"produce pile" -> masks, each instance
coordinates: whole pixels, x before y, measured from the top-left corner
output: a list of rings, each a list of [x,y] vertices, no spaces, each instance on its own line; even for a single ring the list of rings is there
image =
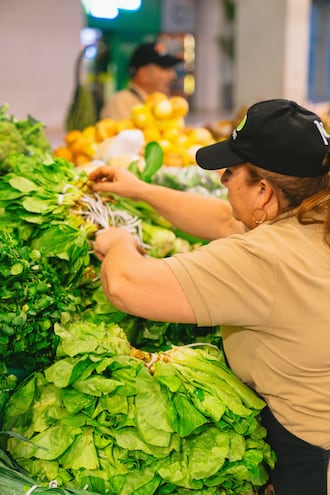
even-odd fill
[[[0,105],[0,175],[9,170],[7,167],[6,160],[12,153],[21,153],[28,156],[33,155],[43,158],[49,154],[52,154],[52,150],[44,132],[44,124],[30,116],[23,120],[20,120],[9,114],[9,105]]]
[[[162,257],[194,249],[203,242],[178,231],[148,205],[107,194],[95,194],[87,175],[68,160],[51,154],[47,143],[34,148],[27,139],[23,149],[8,149],[0,164],[0,404],[3,449],[0,453],[0,486],[12,487],[11,495],[18,495],[32,478],[44,487],[43,493],[53,490],[51,483],[61,486],[60,494],[79,493],[88,485],[88,493],[141,494],[187,493],[230,494],[249,493],[267,481],[266,466],[273,466],[274,456],[266,442],[259,415],[264,403],[229,371],[223,360],[220,328],[149,321],[120,312],[105,298],[99,279],[100,262],[93,254],[91,244],[97,231],[111,225],[121,226],[137,236],[150,256]],[[143,180],[179,189],[225,197],[217,175],[192,167],[163,167],[164,152],[158,142],[149,142],[144,148],[144,168],[135,160],[129,165],[130,170]],[[30,117],[25,123],[25,136],[39,135],[43,126]],[[3,121],[18,126],[16,119],[3,113]],[[0,150],[8,137],[6,132],[0,138]],[[191,348],[185,346],[198,343],[202,348]],[[8,459],[9,451],[16,461]],[[29,125],[37,134],[29,133]]]
[[[264,465],[274,467],[274,455],[264,439],[266,433],[259,421],[259,412],[266,405],[227,368],[222,354],[216,347],[175,347],[164,353],[148,354],[132,348],[121,328],[113,322],[110,326],[75,322],[71,324],[55,326],[55,331],[61,338],[55,363],[44,370],[33,374],[20,385],[9,399],[4,412],[4,430],[12,432],[6,447],[19,464],[41,483],[56,480],[59,486],[78,488],[86,487],[101,494],[140,495],[197,493],[207,495],[218,494],[235,495],[252,493],[253,489],[264,484],[268,477]]]
[[[193,249],[201,240],[189,238],[174,228],[145,203],[94,194],[86,173],[78,173],[74,165],[63,159],[54,157],[41,161],[39,157],[20,154],[12,154],[6,158],[6,170],[11,170],[0,177],[0,206],[3,210],[0,216],[0,299],[1,303],[0,316],[1,333],[0,338],[0,356],[9,367],[15,367],[15,363],[30,371],[50,363],[54,357],[58,339],[52,330],[57,321],[66,321],[79,312],[91,320],[121,321],[125,328],[133,345],[150,350],[162,349],[172,343],[177,344],[191,342],[192,338],[209,336],[219,339],[217,329],[196,329],[195,325],[165,324],[132,317],[116,310],[105,298],[99,282],[99,261],[92,253],[91,244],[97,230],[112,225],[121,226],[138,236],[150,256],[161,257]],[[148,143],[145,156],[146,166],[141,174],[132,163],[132,168],[143,180],[151,180],[151,176],[162,166],[162,153],[157,143]],[[209,186],[216,186],[206,175],[205,180]],[[189,184],[195,184],[199,177],[194,177]]]
[[[189,110],[188,102],[182,96],[173,96],[169,98],[162,93],[155,92],[147,96],[146,102],[136,105],[132,110],[130,119],[118,121],[109,118],[100,120],[94,125],[90,125],[81,130],[73,129],[66,133],[64,145],[58,147],[54,152],[56,156],[64,157],[76,165],[81,166],[95,159],[102,160],[107,163],[117,161],[118,157],[111,157],[111,150],[115,137],[125,130],[133,130],[140,131],[141,140],[140,155],[143,156],[143,148],[147,143],[155,141],[159,143],[164,153],[163,164],[167,166],[181,167],[195,164],[195,151],[200,147],[215,142],[212,133],[205,127],[189,127],[185,125],[184,118]]]

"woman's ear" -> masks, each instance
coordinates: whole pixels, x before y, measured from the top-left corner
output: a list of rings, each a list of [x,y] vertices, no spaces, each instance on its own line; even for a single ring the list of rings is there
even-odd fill
[[[260,207],[265,207],[272,199],[276,199],[274,192],[271,186],[267,180],[263,179],[261,179],[258,184],[259,188],[258,194],[259,194]]]
[[[280,207],[278,199],[270,183],[266,179],[261,179],[259,184],[258,207],[266,211],[267,213],[267,218],[270,219],[274,218],[279,212]]]

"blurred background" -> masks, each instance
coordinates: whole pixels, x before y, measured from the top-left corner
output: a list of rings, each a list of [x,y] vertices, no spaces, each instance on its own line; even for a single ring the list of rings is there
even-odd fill
[[[98,109],[113,92],[125,86],[127,79],[127,62],[134,47],[142,41],[162,40],[172,52],[184,56],[184,64],[178,68],[178,81],[172,92],[188,98],[190,109],[188,117],[191,122],[202,123],[216,121],[235,115],[243,108],[259,100],[278,97],[291,98],[324,114],[329,114],[330,90],[330,0],[77,0],[0,0],[1,11],[0,22],[0,104],[9,103],[10,113],[22,119],[28,114],[46,123],[48,136],[55,142],[63,138],[65,116],[78,83],[88,84]]]

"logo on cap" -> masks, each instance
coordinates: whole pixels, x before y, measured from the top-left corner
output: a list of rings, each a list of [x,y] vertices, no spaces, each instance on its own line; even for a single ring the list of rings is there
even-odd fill
[[[329,139],[330,137],[324,128],[323,123],[323,122],[315,120],[313,122],[316,126],[320,134],[325,145],[329,145]]]
[[[241,131],[246,123],[247,119],[247,114],[246,114],[238,125],[236,129],[232,132],[232,136],[234,140],[237,139],[237,132]]]

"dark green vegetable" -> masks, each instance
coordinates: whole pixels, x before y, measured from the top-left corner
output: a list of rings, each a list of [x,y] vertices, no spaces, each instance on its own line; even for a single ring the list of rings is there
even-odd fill
[[[9,373],[6,366],[4,362],[0,362],[0,415],[3,408],[11,393],[15,389],[17,382],[17,378],[13,374]],[[1,426],[1,421],[0,424]]]
[[[66,284],[64,274],[49,263],[47,258],[41,255],[41,251],[28,245],[24,245],[15,238],[6,230],[0,230],[0,360],[10,366],[33,370],[49,364],[54,358],[59,338],[53,333],[53,326],[55,322],[68,320],[79,308],[81,303],[80,295],[75,286],[69,283],[69,276],[66,277]],[[59,236],[55,236],[55,240],[59,240]],[[61,265],[59,259],[57,264]]]

